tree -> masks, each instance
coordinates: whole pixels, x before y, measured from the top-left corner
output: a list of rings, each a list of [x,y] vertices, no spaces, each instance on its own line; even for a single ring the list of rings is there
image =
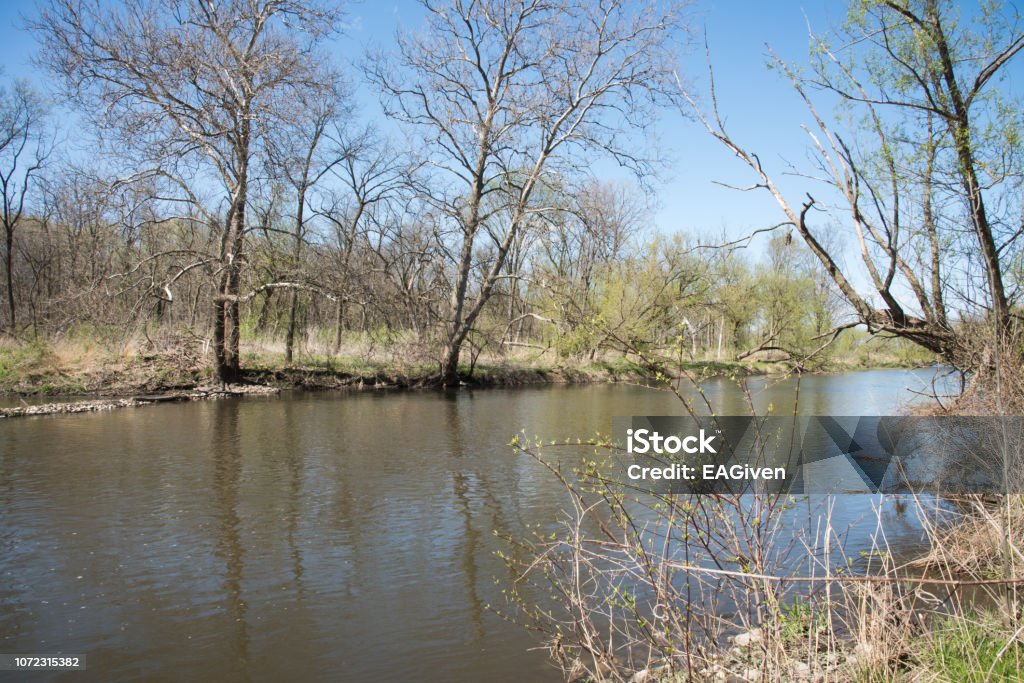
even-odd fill
[[[16,302],[14,273],[14,255],[15,233],[22,221],[28,196],[53,149],[52,141],[48,138],[44,129],[47,109],[42,99],[27,82],[17,81],[10,90],[0,87],[0,190],[1,196],[0,219],[4,229],[4,253],[10,333],[15,334],[17,326]]]
[[[601,277],[612,275],[616,264],[633,256],[630,249],[644,226],[643,220],[648,211],[639,188],[588,179],[580,185],[557,189],[557,195],[548,200],[563,205],[562,211],[545,216],[546,224],[531,241],[535,244],[532,278],[543,283],[544,296],[539,303],[541,313],[561,328],[559,350],[580,354],[587,353],[592,358],[607,336],[594,323],[600,312],[597,305],[603,291]]]
[[[422,146],[437,174],[437,183],[428,196],[455,237],[451,246],[454,269],[443,332],[440,378],[445,385],[457,384],[459,352],[503,273],[506,258],[528,218],[546,209],[533,201],[544,174],[569,174],[584,167],[596,150],[641,173],[649,169],[649,161],[629,131],[650,127],[655,107],[671,100],[674,59],[671,46],[679,33],[677,8],[619,1],[596,4],[554,0],[449,0],[437,3],[426,1],[428,29],[424,34],[399,36],[397,65],[382,56],[370,62],[367,75],[381,88],[387,114],[420,129]]]
[[[760,326],[758,343],[738,354],[738,360],[763,352],[782,354],[782,359],[792,364],[798,371],[824,361],[825,355],[818,355],[828,346],[818,341],[823,337],[827,337],[833,325],[834,311],[832,293],[813,257],[800,243],[793,241],[791,235],[773,237],[768,244],[768,260],[756,267],[754,280],[746,293],[747,298],[757,306],[757,315]]]
[[[332,192],[323,198],[319,212],[331,225],[335,239],[336,253],[334,273],[330,283],[337,296],[335,312],[335,331],[332,349],[335,355],[340,351],[347,304],[353,300],[353,260],[358,242],[371,226],[381,224],[380,216],[391,202],[398,199],[415,174],[415,165],[398,153],[370,127],[338,141],[340,145],[339,162],[331,167],[331,173],[341,186],[341,192]],[[370,243],[368,239],[362,239],[368,249]]]
[[[864,323],[871,332],[887,332],[911,340],[966,371],[985,370],[1004,349],[1013,348],[1012,311],[1016,295],[1004,283],[1004,266],[1019,254],[1021,202],[1020,107],[1008,102],[995,87],[1004,70],[1024,47],[1024,36],[1017,15],[996,4],[985,4],[974,17],[960,18],[958,4],[936,0],[857,0],[851,4],[848,22],[833,42],[813,36],[812,75],[803,78],[781,60],[775,59],[806,104],[817,129],[811,136],[818,164],[805,175],[824,175],[838,204],[822,227],[813,220],[827,206],[809,194],[799,208],[781,190],[759,156],[730,137],[714,103],[711,112],[701,113],[692,97],[690,101],[710,133],[748,165],[758,178],[752,189],[768,190],[855,313],[855,320],[843,327]],[[823,237],[836,224],[849,226],[858,246],[870,289],[857,286],[840,265],[841,259]],[[825,119],[811,95],[817,90],[837,96],[850,107],[866,137],[842,133],[838,124]],[[980,345],[970,323],[982,320],[996,334]]]
[[[342,112],[337,109],[341,96],[336,88],[323,88],[322,93],[315,93],[312,99],[297,99],[294,108],[280,120],[271,155],[271,166],[277,169],[286,180],[295,197],[294,229],[292,234],[291,275],[295,280],[301,263],[302,248],[307,238],[307,215],[308,195],[333,167],[342,162],[345,152],[337,149],[324,150],[324,144],[332,125],[337,125]],[[286,333],[285,352],[285,364],[292,364],[296,330],[300,288],[294,286],[291,290]]]
[[[53,0],[31,25],[43,41],[42,61],[63,80],[65,91],[102,129],[116,134],[116,145],[126,148],[143,167],[137,175],[165,177],[188,201],[201,206],[202,189],[215,182],[223,191],[219,214],[207,211],[208,221],[219,232],[217,289],[213,297],[213,336],[218,375],[224,382],[239,378],[239,285],[243,263],[251,168],[257,152],[271,131],[274,109],[285,106],[289,98],[321,87],[317,50],[320,41],[335,30],[338,10],[308,2],[284,0],[226,0],[217,3],[198,0],[145,0],[114,6],[101,0]]]

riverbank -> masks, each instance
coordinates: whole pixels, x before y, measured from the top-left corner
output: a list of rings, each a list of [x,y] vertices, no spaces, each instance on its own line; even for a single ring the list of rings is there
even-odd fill
[[[241,383],[222,385],[212,379],[212,373],[204,368],[182,373],[143,358],[142,362],[126,367],[108,367],[88,374],[55,376],[47,374],[42,382],[23,379],[6,382],[0,396],[22,404],[0,408],[0,418],[102,411],[176,401],[214,400],[229,397],[273,395],[283,391],[379,390],[437,389],[436,373],[425,370],[414,372],[384,367],[353,372],[320,367],[252,367],[243,369]],[[618,365],[600,364],[576,366],[530,367],[511,364],[478,366],[472,374],[463,373],[461,384],[466,387],[511,387],[552,384],[625,383],[648,384],[660,381],[656,372],[640,365],[623,363]],[[687,370],[700,377],[765,374],[764,370],[751,365],[738,367],[720,364],[708,364]],[[53,401],[41,401],[42,397],[58,399]]]
[[[0,347],[0,397],[7,398],[8,407],[0,407],[0,417],[109,410],[168,401],[203,400],[250,394],[266,395],[289,390],[382,390],[423,389],[437,387],[437,366],[428,360],[400,358],[398,354],[371,356],[306,356],[287,366],[281,354],[255,344],[243,350],[242,382],[226,386],[217,381],[210,359],[196,352],[193,344],[166,345],[158,350],[128,346],[105,346],[88,340],[78,341],[16,343],[6,340]],[[793,370],[783,363],[760,360],[731,361],[713,360],[684,361],[682,366],[667,370],[640,359],[616,355],[585,362],[533,355],[482,358],[471,367],[462,367],[461,384],[468,387],[508,387],[551,384],[626,383],[655,384],[671,376],[701,380],[713,377],[739,377],[755,375],[783,375]],[[844,371],[865,369],[864,358],[837,360],[822,371]],[[898,360],[886,357],[873,362],[871,367],[900,367]]]
[[[170,401],[202,400],[241,395],[268,395],[284,390],[393,390],[437,387],[437,368],[431,363],[335,356],[307,358],[288,366],[274,353],[245,352],[241,383],[222,386],[208,360],[178,349],[155,351],[105,349],[89,344],[6,343],[0,347],[0,395],[13,405],[0,409],[0,417],[62,413],[88,412]],[[584,363],[566,361],[545,363],[521,358],[489,358],[462,369],[461,384],[472,387],[510,387],[527,385],[626,382],[646,384],[659,381],[659,369],[648,364],[623,358],[607,359]],[[767,374],[786,370],[776,364],[760,362],[708,362],[688,363],[683,370],[698,378]]]
[[[702,655],[692,677],[665,664],[648,666],[632,674],[627,683],[679,683],[692,680],[705,682],[764,683],[787,681],[803,683],[873,683],[887,681],[907,683],[964,681],[1016,683],[1024,679],[1024,645],[1020,644],[1014,623],[996,612],[969,609],[944,615],[933,614],[922,620],[920,613],[884,613],[872,617],[882,625],[902,617],[917,617],[911,628],[890,626],[886,631],[875,629],[870,643],[866,638],[848,635],[838,639],[828,632],[825,615],[817,615],[819,624],[810,623],[809,617],[786,617],[769,628],[753,628],[728,637],[723,648]]]

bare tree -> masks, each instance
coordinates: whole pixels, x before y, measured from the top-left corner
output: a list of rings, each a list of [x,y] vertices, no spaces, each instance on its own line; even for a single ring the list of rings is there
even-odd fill
[[[12,334],[16,331],[17,323],[14,272],[14,254],[15,234],[22,220],[26,206],[26,200],[53,148],[53,143],[44,130],[47,109],[41,97],[25,81],[17,81],[10,90],[0,87],[0,190],[1,196],[0,219],[4,228],[4,257],[6,276],[9,329]]]
[[[381,138],[373,128],[366,128],[351,135],[339,135],[336,141],[338,163],[331,166],[330,173],[340,186],[340,191],[332,191],[323,196],[318,213],[329,222],[334,236],[335,256],[331,287],[337,292],[333,354],[339,353],[348,304],[353,301],[354,257],[357,252],[357,243],[375,226],[382,233],[383,214],[390,202],[398,200],[411,185],[416,165]],[[364,248],[379,255],[380,249],[374,249],[369,239],[363,239]]]
[[[445,386],[457,383],[460,351],[502,273],[506,258],[528,216],[547,209],[532,201],[544,174],[570,173],[583,167],[597,150],[642,173],[650,168],[643,148],[628,132],[650,126],[655,108],[671,96],[669,85],[675,63],[672,46],[680,34],[677,7],[633,2],[580,3],[556,0],[449,0],[445,2],[426,2],[428,30],[423,34],[398,36],[398,64],[383,58],[372,60],[367,73],[383,92],[386,111],[391,116],[419,127],[423,147],[438,172],[439,187],[431,193],[431,201],[446,218],[455,239],[451,247],[454,271],[444,327],[440,377]],[[480,251],[487,236],[489,249]]]
[[[222,213],[209,215],[210,225],[219,224],[218,283],[214,298],[213,333],[218,375],[225,382],[239,378],[239,282],[244,259],[244,242],[251,167],[257,151],[268,135],[274,109],[300,91],[319,88],[317,45],[336,28],[337,12],[332,6],[285,0],[227,0],[218,3],[199,0],[145,0],[117,6],[100,0],[52,0],[31,25],[43,41],[42,61],[63,79],[67,95],[104,129],[117,133],[117,144],[129,148],[144,167],[142,173],[172,177],[186,197],[196,200],[202,193],[194,188],[214,182],[224,188]]]
[[[710,133],[755,171],[754,189],[769,191],[857,315],[854,323],[909,339],[967,371],[981,370],[991,363],[998,346],[1007,346],[1015,295],[1004,282],[1004,265],[1019,251],[1022,169],[1016,112],[995,89],[999,76],[1024,47],[1024,33],[1015,12],[997,5],[986,6],[972,24],[956,19],[957,5],[939,0],[873,0],[855,5],[845,31],[833,42],[813,36],[812,76],[800,77],[781,60],[775,59],[807,106],[815,127],[808,130],[817,159],[816,167],[801,174],[826,178],[831,189],[825,202],[808,195],[799,207],[786,196],[756,153],[745,148],[729,134],[716,106],[712,82],[711,111],[703,114],[691,98],[691,103]],[[856,240],[871,290],[860,289],[844,270],[838,254],[822,237],[835,223],[848,225]],[[816,88],[838,96],[862,114],[864,137],[846,135],[820,112],[811,95]],[[968,322],[987,320],[999,341],[978,346],[970,333]],[[830,214],[825,226],[815,228],[813,219],[822,209]]]
[[[309,216],[307,212],[310,192],[334,167],[343,161],[346,152],[336,147],[324,148],[330,129],[337,126],[339,117],[345,114],[339,108],[341,102],[340,81],[336,80],[334,87],[325,87],[321,92],[311,93],[312,97],[296,99],[293,108],[280,120],[271,152],[271,167],[278,170],[294,194],[294,222],[289,279],[299,280],[298,272],[301,265],[302,250],[307,238]],[[289,365],[293,361],[300,287],[293,287],[290,293],[285,349],[285,362]]]

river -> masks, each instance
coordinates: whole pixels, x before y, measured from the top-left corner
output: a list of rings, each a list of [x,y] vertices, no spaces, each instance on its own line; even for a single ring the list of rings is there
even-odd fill
[[[103,413],[0,420],[0,653],[85,654],[86,672],[0,675],[0,680],[377,681],[559,681],[533,636],[498,617],[487,605],[502,605],[501,584],[510,578],[495,552],[505,546],[496,534],[520,534],[526,525],[553,526],[565,499],[555,480],[534,461],[506,446],[519,430],[551,440],[610,432],[612,416],[680,413],[677,400],[668,393],[629,385],[592,385],[434,392],[299,393],[277,397],[161,405]],[[804,377],[799,384],[800,413],[860,415],[894,413],[930,387],[935,369],[871,371]],[[792,411],[796,381],[757,377],[746,380],[755,408]],[[718,414],[744,414],[747,400],[733,381],[713,378],[703,386]],[[919,527],[898,510],[885,509],[888,541],[897,547],[919,544]],[[878,497],[852,495],[835,507],[839,524],[869,517]],[[873,519],[850,542],[868,547]]]

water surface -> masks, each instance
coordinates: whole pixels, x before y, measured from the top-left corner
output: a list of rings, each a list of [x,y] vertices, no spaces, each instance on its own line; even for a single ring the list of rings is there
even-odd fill
[[[168,404],[103,413],[0,420],[0,653],[87,654],[87,672],[8,676],[1,680],[376,681],[560,681],[532,636],[496,616],[486,605],[503,604],[499,584],[511,578],[494,552],[504,547],[497,535],[521,533],[528,523],[554,527],[566,498],[555,480],[531,458],[513,454],[507,443],[520,429],[548,440],[610,432],[612,416],[680,413],[674,396],[628,384],[450,392],[296,394],[278,398]],[[800,383],[798,411],[804,414],[893,414],[915,397],[906,388],[927,391],[935,370],[892,370],[805,377]],[[745,385],[756,410],[793,411],[796,381],[752,377]],[[745,414],[748,399],[733,381],[716,378],[703,387],[718,414]],[[910,547],[920,541],[919,528],[899,512],[884,507],[890,543]],[[870,518],[877,496],[847,496],[835,505],[839,524]],[[871,520],[850,547],[870,545]]]

